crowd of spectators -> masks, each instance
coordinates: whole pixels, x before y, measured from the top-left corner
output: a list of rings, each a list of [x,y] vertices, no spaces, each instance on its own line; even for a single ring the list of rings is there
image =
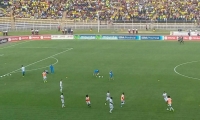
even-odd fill
[[[200,0],[1,0],[1,7],[5,9],[4,16],[9,16],[12,9],[15,17],[24,18],[32,18],[36,19],[41,18],[45,19],[48,18],[56,19],[61,18],[64,16],[68,19],[75,20],[98,20],[98,16],[100,20],[160,20],[164,21],[169,20],[198,20],[200,16]],[[3,9],[0,9],[0,14],[2,14]]]

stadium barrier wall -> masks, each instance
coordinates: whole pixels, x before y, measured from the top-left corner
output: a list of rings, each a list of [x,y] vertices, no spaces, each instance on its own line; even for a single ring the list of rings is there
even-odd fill
[[[89,39],[87,40],[91,39],[104,40],[164,40],[164,37],[162,36],[146,36],[130,35],[74,35],[74,39]]]
[[[183,39],[187,41],[191,41],[189,40],[195,41],[199,41],[200,40],[200,36],[183,36]],[[164,40],[170,40],[175,41],[173,40],[178,40],[178,37],[180,36],[174,36],[170,35],[168,36],[164,36]]]
[[[170,35],[166,36],[148,36],[130,35],[29,35],[25,36],[13,36],[3,37],[5,38],[3,39],[7,38],[7,41],[12,42],[24,40],[170,40],[174,41],[179,39],[178,38],[179,36]],[[184,38],[184,40],[191,40],[196,41],[200,40],[200,36],[183,36]],[[2,41],[3,38],[0,38],[0,41],[1,43]]]

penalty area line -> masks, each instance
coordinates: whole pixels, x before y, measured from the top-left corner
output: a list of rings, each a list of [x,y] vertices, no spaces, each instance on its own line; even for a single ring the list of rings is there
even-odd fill
[[[74,48],[70,48],[68,49],[63,51],[50,56],[45,58],[32,63],[25,66],[23,67],[27,67],[40,62],[48,59],[61,54],[71,50]],[[20,67],[19,69],[17,69],[8,73],[7,73],[1,76],[5,76],[8,75],[12,73],[15,73],[21,69]]]
[[[44,66],[46,67],[34,68],[36,69],[25,70],[28,71],[35,71],[41,69],[48,68],[50,66]],[[56,65],[58,63],[58,59],[54,57],[50,57],[56,60],[56,62],[51,65]],[[14,72],[12,73],[17,73],[22,71],[17,70],[19,71]]]
[[[174,67],[174,72],[179,75],[187,78],[198,80],[200,80],[200,78],[191,77],[191,76],[184,75],[178,72],[177,71],[176,69],[181,66],[187,64],[193,63],[196,62],[200,62],[198,61],[190,61],[192,62],[188,62],[180,64]]]

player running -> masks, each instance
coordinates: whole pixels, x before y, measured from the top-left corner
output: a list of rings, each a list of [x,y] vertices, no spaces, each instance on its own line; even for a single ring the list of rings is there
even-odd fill
[[[62,108],[64,108],[65,107],[64,102],[64,96],[62,92],[60,98],[61,98]]]
[[[110,78],[108,79],[110,80],[114,80],[113,73],[111,70],[109,73]]]
[[[21,71],[22,69],[22,75],[24,78],[25,74],[25,68],[22,64]]]
[[[109,90],[106,94],[106,97],[105,106],[107,103],[110,99],[110,94]]]
[[[181,45],[181,43],[184,44],[183,36],[182,36],[178,38],[178,41]]]
[[[170,96],[168,96],[167,103],[168,103],[168,107],[167,110],[171,111],[175,111],[174,110],[172,107],[172,98],[171,100]]]
[[[63,88],[62,79],[60,81],[60,92],[62,93]]]
[[[97,77],[99,74],[99,70],[98,69],[94,70],[94,71],[93,75]]]
[[[86,104],[89,106],[87,107],[91,107],[90,99],[88,95],[86,95]]]
[[[167,94],[164,90],[162,97],[163,96],[165,102],[167,103],[167,98],[168,100]]]
[[[45,70],[44,70],[43,74],[42,72],[44,83],[48,82],[47,81],[47,74]]]
[[[122,93],[121,98],[121,108],[125,103],[125,98],[124,93]]]
[[[114,108],[113,98],[111,97],[110,96],[109,103],[110,111],[108,112],[112,113],[112,111]]]

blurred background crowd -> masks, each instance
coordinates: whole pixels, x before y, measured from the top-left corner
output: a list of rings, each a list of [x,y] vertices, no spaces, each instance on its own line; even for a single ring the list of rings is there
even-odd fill
[[[47,19],[58,19],[64,17],[71,20],[94,20],[98,19],[98,15],[100,20],[158,20],[162,21],[171,20],[199,20],[200,16],[200,0],[0,0],[0,17],[9,17],[12,15],[11,12],[13,9],[13,16],[19,18]]]

